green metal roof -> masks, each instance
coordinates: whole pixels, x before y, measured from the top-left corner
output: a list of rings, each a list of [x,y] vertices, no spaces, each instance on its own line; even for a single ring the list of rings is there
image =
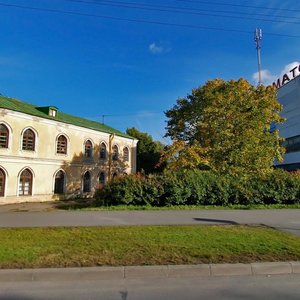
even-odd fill
[[[41,107],[30,104],[13,98],[5,97],[0,95],[0,108],[2,108],[24,113],[30,115],[52,120],[68,124],[70,124],[94,130],[111,134],[113,133],[119,136],[134,139],[134,138],[124,133],[109,126],[93,121],[67,114],[57,111],[56,117],[48,116],[48,108],[56,108],[55,106]]]

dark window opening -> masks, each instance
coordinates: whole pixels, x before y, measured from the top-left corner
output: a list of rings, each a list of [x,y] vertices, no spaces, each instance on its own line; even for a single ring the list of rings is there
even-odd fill
[[[83,178],[83,192],[90,192],[91,190],[91,177],[90,172],[87,171],[84,175]]]
[[[297,135],[297,136],[286,138],[284,142],[282,144],[283,148],[284,146],[286,150],[286,153],[295,152],[300,151],[300,135]]]
[[[61,170],[58,172],[57,173],[55,177],[55,181],[54,192],[56,194],[62,194],[64,193],[64,189],[65,175],[63,171]]]
[[[5,179],[6,179],[4,171],[1,168],[0,170],[0,197],[4,197],[5,185]]]
[[[106,159],[107,154],[106,145],[103,143],[101,143],[100,148],[100,159]]]
[[[129,159],[129,151],[127,147],[125,147],[123,151],[124,161],[127,161],[128,163]]]
[[[115,144],[115,146],[113,146],[112,151],[112,160],[116,161],[117,159],[118,161],[119,155],[118,148]]]
[[[90,140],[87,140],[85,144],[85,157],[88,158],[92,158],[92,144]]]
[[[102,187],[105,183],[105,176],[104,172],[101,172],[99,175],[99,183]]]

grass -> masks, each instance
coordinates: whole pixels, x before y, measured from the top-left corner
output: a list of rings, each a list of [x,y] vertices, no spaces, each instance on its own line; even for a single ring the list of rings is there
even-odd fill
[[[263,227],[233,225],[219,226],[205,226],[141,226],[107,227],[55,228],[6,228],[0,229],[0,268],[29,268],[52,267],[101,266],[176,264],[223,263],[246,263],[258,261],[277,261],[300,260],[300,239],[292,235]]]
[[[207,205],[186,205],[170,206],[158,207],[147,205],[136,206],[134,205],[103,206],[96,206],[94,201],[92,200],[79,199],[70,201],[58,202],[53,205],[58,209],[69,210],[97,211],[130,211],[153,210],[157,211],[166,210],[215,210],[219,209],[238,210],[264,209],[300,209],[300,204],[270,204],[266,205],[262,204],[242,205],[229,205],[225,206]]]

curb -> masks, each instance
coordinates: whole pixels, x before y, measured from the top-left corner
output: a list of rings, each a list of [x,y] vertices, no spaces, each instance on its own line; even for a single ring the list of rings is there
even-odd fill
[[[30,281],[59,281],[86,280],[113,280],[130,279],[153,278],[188,278],[226,276],[245,276],[268,275],[300,274],[300,261],[292,262],[271,262],[243,264],[239,263],[235,264],[210,264],[188,265],[173,265],[151,266],[133,266],[111,267],[91,267],[69,268],[52,268],[30,269],[4,269],[0,270],[0,282],[6,282],[11,281],[15,282]]]

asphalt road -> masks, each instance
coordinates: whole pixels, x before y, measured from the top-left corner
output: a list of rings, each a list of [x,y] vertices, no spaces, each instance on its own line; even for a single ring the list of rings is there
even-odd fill
[[[161,279],[155,278],[123,280],[101,280],[53,281],[25,282],[1,282],[0,289],[0,300],[51,300],[55,299],[74,300],[97,300],[101,299],[108,300],[136,300],[165,299],[180,300],[184,299],[193,300],[205,299],[238,300],[242,299],[261,300],[269,299],[276,300],[296,300],[300,299],[300,290],[299,285],[300,279],[300,275],[274,275],[272,276],[255,276],[196,278],[182,279],[184,278]]]
[[[172,225],[195,224],[258,224],[276,228],[277,229],[287,231],[300,236],[300,209],[269,209],[267,210],[202,210],[180,211],[60,211],[38,212],[0,212],[0,227],[46,227],[69,226],[113,226],[136,225]]]

